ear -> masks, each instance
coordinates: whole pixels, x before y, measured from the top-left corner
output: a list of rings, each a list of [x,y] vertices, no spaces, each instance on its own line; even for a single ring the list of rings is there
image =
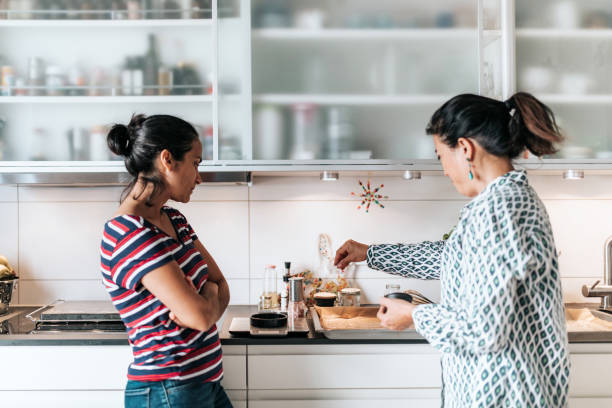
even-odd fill
[[[167,172],[173,169],[174,167],[175,162],[173,158],[171,153],[166,149],[165,149],[160,152],[159,159],[160,170],[163,172]]]
[[[475,146],[474,141],[468,138],[464,138],[460,137],[457,141],[457,149],[459,149],[461,154],[463,154],[466,159],[473,162],[475,150]]]

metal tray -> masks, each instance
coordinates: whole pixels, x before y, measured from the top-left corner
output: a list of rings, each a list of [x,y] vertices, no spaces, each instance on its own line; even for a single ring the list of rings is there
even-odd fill
[[[342,329],[330,330],[324,329],[321,324],[316,308],[311,307],[310,310],[315,331],[329,339],[342,340],[403,340],[420,340],[424,338],[417,333],[415,329],[408,329],[401,331],[397,331],[385,329],[369,330]]]
[[[121,320],[119,314],[110,301],[57,301],[49,305],[51,307],[40,314],[40,321],[104,321]]]

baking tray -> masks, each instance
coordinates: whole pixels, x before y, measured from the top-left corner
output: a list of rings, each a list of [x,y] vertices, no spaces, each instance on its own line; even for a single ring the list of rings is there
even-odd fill
[[[424,338],[416,332],[414,328],[399,331],[384,329],[371,329],[367,330],[351,329],[339,329],[329,330],[322,327],[317,311],[315,307],[311,307],[310,310],[315,332],[321,334],[328,339],[343,340],[418,340]]]

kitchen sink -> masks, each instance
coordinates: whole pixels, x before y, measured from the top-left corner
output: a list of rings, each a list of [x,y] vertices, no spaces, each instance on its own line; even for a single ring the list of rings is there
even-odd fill
[[[594,316],[598,318],[612,323],[612,312],[611,312],[607,310],[591,310],[591,312]]]
[[[612,331],[612,315],[603,311],[598,310],[593,306],[566,305],[565,313],[567,326],[568,331]]]

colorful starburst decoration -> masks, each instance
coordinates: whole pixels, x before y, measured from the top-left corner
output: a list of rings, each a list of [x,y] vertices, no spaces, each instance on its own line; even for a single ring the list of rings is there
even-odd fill
[[[358,197],[361,201],[360,205],[356,206],[358,210],[365,206],[365,213],[369,212],[370,207],[372,203],[384,208],[384,206],[381,202],[382,199],[388,199],[389,197],[377,193],[384,187],[384,183],[372,190],[371,184],[369,179],[366,185],[363,184],[361,180],[359,180],[359,184],[363,191],[359,194],[351,191],[351,196]]]

